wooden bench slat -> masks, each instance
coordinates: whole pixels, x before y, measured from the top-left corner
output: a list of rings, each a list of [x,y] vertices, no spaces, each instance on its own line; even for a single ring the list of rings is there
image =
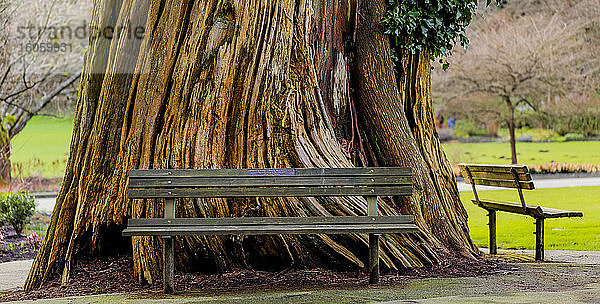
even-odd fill
[[[123,236],[144,235],[167,236],[190,235],[235,235],[239,234],[248,235],[296,234],[338,234],[361,233],[397,233],[414,232],[418,231],[418,227],[413,224],[362,224],[360,225],[266,225],[212,226],[184,226],[162,227],[136,227],[128,228],[123,231]]]
[[[190,178],[172,177],[150,178],[130,178],[129,183],[129,188],[158,187],[260,187],[271,186],[275,187],[302,186],[356,186],[379,185],[412,185],[412,177],[408,176],[359,176],[355,177],[335,176],[317,176],[313,177],[295,176],[271,176],[253,177],[241,176],[239,177],[194,177]]]
[[[398,216],[322,216],[300,217],[251,217],[229,218],[176,218],[172,219],[158,218],[128,219],[128,227],[167,226],[203,226],[226,225],[234,226],[237,225],[301,225],[305,224],[309,225],[328,224],[344,225],[367,224],[414,224],[414,216],[410,215],[402,215]]]
[[[150,177],[230,177],[241,176],[245,177],[252,176],[350,176],[376,176],[378,175],[391,176],[397,175],[402,176],[412,176],[412,169],[408,167],[369,167],[367,168],[300,168],[290,169],[286,168],[270,169],[165,169],[145,169],[129,170],[129,178]]]
[[[479,178],[499,180],[514,180],[514,177],[512,173],[500,172],[488,172],[481,171],[477,172],[471,172],[472,178]],[[519,181],[530,181],[533,179],[529,173],[519,173],[517,174]],[[465,178],[469,178],[468,174],[465,170],[461,170],[461,175]]]
[[[515,180],[500,180],[480,178],[474,178],[475,185],[496,186],[494,187],[512,188],[516,189],[518,188],[515,184]],[[521,189],[532,190],[535,188],[533,181],[522,181],[519,182]],[[465,178],[464,181],[465,183],[470,184],[472,183],[470,178]]]
[[[539,207],[541,208],[545,218],[553,218],[574,217],[583,217],[583,213],[578,211],[573,211],[557,209],[545,207]]]
[[[511,168],[515,168],[516,173],[529,173],[527,166],[523,165],[510,165],[478,164],[459,164],[459,168],[462,170],[465,170],[465,166],[467,166],[471,172],[487,172],[506,173],[511,173]]]
[[[521,203],[490,200],[487,199],[483,200],[480,199],[480,203],[475,200],[472,200],[473,203],[483,208],[496,210],[508,212],[512,213],[528,215],[530,211],[538,215],[539,211],[536,210],[538,206],[527,205],[527,209],[524,209]]]
[[[530,215],[543,218],[550,218],[573,217],[582,217],[583,213],[575,211],[564,210],[545,207],[538,206],[534,205],[527,205],[526,212],[522,207],[521,203],[492,200],[487,199],[478,201],[472,200],[473,203],[487,209],[490,209],[525,215]]]
[[[412,186],[374,186],[372,187],[279,187],[257,188],[191,188],[187,189],[183,188],[173,189],[154,188],[150,189],[128,189],[128,197],[133,199],[136,198],[214,198],[237,197],[307,197],[330,196],[381,196],[412,195]]]

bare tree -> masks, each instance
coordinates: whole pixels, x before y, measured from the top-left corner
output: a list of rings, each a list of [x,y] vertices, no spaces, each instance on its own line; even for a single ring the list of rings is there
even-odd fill
[[[80,74],[79,70],[85,45],[81,43],[87,35],[84,23],[76,23],[77,20],[85,20],[87,8],[80,3],[60,2],[55,0],[41,1],[26,0],[20,1],[0,0],[0,49],[0,180],[4,182],[10,181],[11,165],[10,161],[11,139],[22,131],[31,118],[41,113],[52,101],[62,97],[74,99],[76,92],[75,86]],[[80,36],[80,43],[74,42],[76,26],[81,27]],[[62,15],[55,13],[60,11]]]
[[[512,159],[512,163],[517,163],[515,131],[515,111],[521,107],[537,110],[543,102],[552,96],[565,96],[572,93],[589,91],[594,80],[594,73],[598,71],[597,64],[593,64],[598,46],[586,35],[586,31],[593,21],[584,14],[573,13],[574,8],[567,2],[563,3],[553,2],[553,8],[530,14],[501,11],[487,17],[474,24],[469,34],[471,38],[471,46],[467,52],[457,52],[455,56],[449,60],[452,64],[450,70],[446,72],[437,71],[435,76],[437,89],[446,100],[468,100],[481,95],[494,96],[491,101],[496,103],[497,110],[500,102],[505,105],[504,118],[509,128]],[[587,0],[588,7],[598,7],[598,0]],[[583,10],[584,6],[578,5],[577,10]]]

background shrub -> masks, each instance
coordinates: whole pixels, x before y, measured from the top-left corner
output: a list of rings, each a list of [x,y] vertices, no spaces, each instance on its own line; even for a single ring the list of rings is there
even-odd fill
[[[585,136],[583,134],[575,133],[569,133],[564,136],[565,137],[565,141],[581,141],[585,140]]]
[[[552,120],[554,129],[557,133],[562,134],[573,133],[575,132],[587,136],[591,136],[595,135],[600,134],[600,117],[598,116],[589,114],[587,115],[583,114],[579,116],[568,116],[556,117]]]
[[[489,133],[486,129],[476,126],[472,121],[466,120],[459,120],[456,122],[455,131],[455,135],[459,137],[463,137],[467,138],[473,136],[485,136]]]
[[[0,196],[0,221],[10,223],[13,227],[17,235],[21,235],[25,224],[29,223],[30,217],[34,215],[35,211],[35,205],[34,198],[32,197],[26,192],[21,191],[17,193],[6,193]]]

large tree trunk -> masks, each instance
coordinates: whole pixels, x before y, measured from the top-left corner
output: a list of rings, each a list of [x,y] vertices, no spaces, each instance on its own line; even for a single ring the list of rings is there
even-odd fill
[[[404,165],[413,167],[415,174],[415,195],[407,200],[381,200],[380,211],[384,214],[414,214],[422,232],[412,235],[388,235],[383,238],[381,261],[385,268],[398,270],[437,263],[452,255],[471,260],[476,251],[468,235],[465,212],[458,199],[456,184],[437,140],[429,94],[429,63],[426,56],[407,56],[408,61],[416,61],[402,81],[406,85],[398,90],[391,66],[389,43],[379,27],[384,1],[362,1],[358,10],[354,1],[313,0],[257,1],[192,1],[102,0],[95,5],[91,27],[125,24],[142,24],[147,32],[143,40],[95,40],[86,54],[70,155],[64,180],[46,237],[35,260],[26,283],[26,290],[38,287],[54,273],[62,273],[63,282],[67,281],[71,266],[78,254],[119,248],[130,250],[120,237],[126,218],[162,217],[162,202],[153,200],[126,200],[127,170],[138,168],[348,167],[367,164]],[[270,237],[186,237],[177,239],[178,265],[182,270],[226,270],[239,267],[266,268],[305,267],[360,268],[367,255],[367,238],[363,235],[337,236],[283,236]],[[317,199],[252,198],[248,199],[179,200],[176,212],[178,217],[349,215],[366,214],[366,204],[362,198],[323,198]],[[161,262],[160,238],[134,236],[131,241],[135,274],[141,282],[152,282],[158,278]],[[110,240],[111,248],[103,248]]]

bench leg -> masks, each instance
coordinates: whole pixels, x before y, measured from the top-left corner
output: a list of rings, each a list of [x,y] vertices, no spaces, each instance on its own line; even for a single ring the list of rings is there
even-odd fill
[[[369,261],[368,265],[369,269],[369,284],[379,284],[379,234],[369,234]],[[368,206],[368,216],[377,216],[378,212],[377,200],[377,196],[367,196],[366,198]]]
[[[174,285],[174,268],[175,264],[174,259],[174,237],[168,237],[163,239],[163,282],[164,292],[167,294],[173,294],[175,290]]]
[[[489,221],[488,226],[489,224],[489,253],[492,254],[497,254],[497,250],[496,231],[496,211],[494,210],[489,210],[488,213]]]
[[[544,259],[544,219],[542,218],[537,218],[536,221],[536,247],[535,260],[539,261],[543,261]]]
[[[379,234],[369,234],[369,283],[374,285],[379,283]]]
[[[173,294],[175,290],[174,281],[175,262],[174,257],[174,236],[167,236],[163,238],[163,280],[164,292],[167,294]],[[168,219],[175,218],[175,199],[165,199],[164,210],[164,218]]]

